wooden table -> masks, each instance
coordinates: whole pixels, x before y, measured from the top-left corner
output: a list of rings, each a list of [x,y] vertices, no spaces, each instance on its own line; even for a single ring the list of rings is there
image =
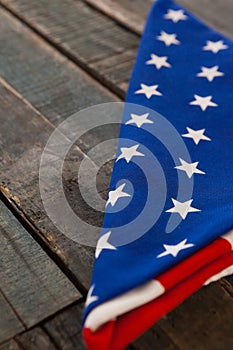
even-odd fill
[[[0,94],[1,200],[0,239],[0,350],[80,350],[85,348],[82,341],[80,324],[84,299],[89,286],[93,259],[93,249],[72,242],[58,231],[47,216],[40,199],[38,179],[39,162],[44,147],[49,136],[57,125],[74,113],[86,107],[100,103],[112,101],[121,101],[124,97],[146,16],[152,0],[82,0],[0,0]],[[233,349],[233,278],[229,277],[202,289],[161,320],[130,347],[131,350],[218,350]],[[180,0],[179,2],[221,32],[229,36],[233,36],[233,0]],[[84,217],[92,217],[77,192],[76,179],[70,168],[65,172],[64,183],[71,205],[83,212]],[[86,138],[69,158],[75,164],[81,161],[92,145],[92,138]],[[111,172],[107,166],[103,171],[100,191],[106,194]],[[98,143],[98,132],[94,138]]]

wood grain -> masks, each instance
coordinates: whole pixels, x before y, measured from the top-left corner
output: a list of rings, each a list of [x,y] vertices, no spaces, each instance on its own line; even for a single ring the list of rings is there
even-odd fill
[[[16,339],[17,343],[25,350],[53,350],[57,349],[61,350],[85,350],[86,348],[83,342],[82,335],[81,320],[82,316],[83,304],[78,304],[80,305],[75,305],[67,309],[53,317],[49,320],[38,326],[17,336]]]
[[[159,321],[159,325],[174,341],[182,350],[208,350],[206,349],[216,350],[233,349],[233,343],[232,325],[233,321],[233,298],[223,289],[219,283],[215,283],[201,289],[201,290],[193,295],[165,317]]]
[[[233,23],[232,19],[233,9],[233,2],[230,0],[223,0],[225,1],[219,0],[179,0],[178,2],[188,10],[194,14],[213,28],[233,39]]]
[[[44,330],[42,327],[38,326],[20,335],[15,337],[16,340],[19,347],[24,350],[58,350],[63,349],[57,347],[49,336]],[[0,350],[2,350],[1,347]]]
[[[134,345],[135,350],[151,350],[153,345],[156,350],[180,350],[180,347],[175,343],[173,338],[168,335],[159,325],[158,323],[157,323],[136,340],[133,345]]]
[[[65,350],[74,350],[72,349],[81,350],[85,350],[85,346],[82,337],[82,329],[81,325],[82,315],[84,305],[80,304],[72,307],[61,313],[51,320],[43,325],[44,328],[49,335],[54,341],[58,348]]]
[[[0,208],[1,213],[0,222],[0,253],[1,257],[0,276],[0,288],[5,297],[12,307],[19,318],[26,327],[30,327],[80,298],[80,294],[66,277],[14,217],[1,201]],[[13,331],[19,331],[18,327],[11,326]],[[3,312],[3,317],[8,317],[8,313]]]
[[[0,75],[55,125],[59,124],[61,121],[82,109],[97,104],[111,101],[115,99],[111,94],[93,79],[75,65],[68,59],[60,54],[21,23],[6,12],[5,10],[1,9],[0,16],[0,45],[2,48],[0,52]],[[50,4],[55,3],[46,1],[46,4]],[[50,22],[49,18],[46,22]],[[49,13],[49,10],[45,12]]]
[[[14,339],[11,340],[6,342],[1,345],[0,346],[0,350],[23,350],[17,343]]]
[[[0,95],[1,147],[2,153],[1,180],[2,184],[1,189],[4,195],[10,202],[14,204],[19,215],[23,220],[28,220],[32,225],[31,229],[55,255],[63,264],[70,273],[77,285],[83,285],[88,288],[91,274],[93,259],[93,249],[81,246],[71,241],[55,228],[45,212],[40,196],[39,185],[39,166],[41,154],[49,136],[54,129],[44,117],[27,105],[5,87],[0,84]],[[69,177],[74,175],[67,170],[64,174],[65,178],[65,186],[71,189],[66,193],[71,192],[75,207],[79,207],[79,211],[85,211],[86,207],[73,192],[77,186]],[[73,152],[73,159],[72,163],[75,168],[82,159],[84,157],[77,147]],[[91,215],[88,211],[86,215]]]
[[[38,171],[41,154],[50,134],[54,131],[51,122],[57,123],[82,108],[96,103],[114,100],[112,96],[100,86],[89,78],[65,58],[51,48],[17,21],[2,11],[0,15],[1,19],[0,24],[2,31],[1,37],[3,50],[1,50],[0,70],[3,76],[31,101],[22,101],[22,97],[16,97],[1,87],[2,92],[0,99],[2,107],[0,113],[1,122],[2,162],[2,189],[6,197],[15,203],[20,216],[25,216],[35,227],[37,235],[41,235],[45,242],[64,264],[76,284],[88,288],[91,274],[93,259],[93,249],[81,246],[69,240],[54,227],[44,211],[39,192],[38,179]],[[80,212],[82,217],[97,222],[101,225],[102,217],[98,213],[90,211],[78,192],[75,172],[84,155],[76,148],[70,156],[72,164],[72,172],[67,168],[64,177],[66,192],[69,196],[69,202],[73,204],[73,209]],[[106,179],[99,179],[107,190],[110,172],[106,173]],[[47,119],[32,107],[31,103],[46,114]],[[19,94],[12,88],[13,94]],[[89,142],[84,142],[86,148]]]
[[[117,1],[109,0],[85,0],[86,2],[107,15],[123,24],[136,33],[141,34],[143,30],[147,15],[154,0],[146,0],[142,1],[138,0],[115,0]],[[177,2],[191,12],[208,24],[229,37],[233,37],[233,23],[232,19],[233,7],[233,2],[230,0],[178,0]]]
[[[144,27],[146,18],[152,4],[154,0],[148,0],[144,1],[138,0],[115,0],[117,1],[111,0],[85,0],[86,2],[102,12],[111,18],[122,24],[134,32],[138,34],[142,34]]]
[[[138,36],[123,28],[112,20],[90,7],[80,1],[66,0],[57,0],[56,2],[43,0],[38,1],[34,0],[30,1],[4,1],[0,2],[12,11],[22,20],[35,30],[58,49],[76,63],[82,67],[114,92],[123,97],[125,93],[122,89],[121,85],[128,82],[133,64],[136,54],[139,41]],[[55,84],[59,86],[60,90],[61,79],[54,70],[48,71],[49,77],[43,76],[41,70],[42,69],[43,55],[40,59],[35,56],[37,63],[38,69],[34,66],[33,81],[29,80],[30,89],[34,95],[38,91],[38,87],[33,87],[38,85],[38,74],[45,79],[47,89],[51,88],[55,89]],[[45,114],[47,111],[41,105],[35,104],[35,96],[33,96],[33,101],[27,90],[23,90],[18,81],[12,81],[2,70],[2,76],[8,81],[39,109]],[[16,62],[16,66],[13,71],[20,70],[24,75],[25,67],[32,64],[26,57],[26,62]],[[9,40],[19,41],[20,37],[14,34],[14,39],[10,38],[9,25],[3,22],[2,27],[4,35],[9,37]],[[80,88],[82,92],[82,100],[86,100],[88,96],[92,96],[91,90]],[[6,53],[14,57],[12,50],[12,45],[9,43],[5,49]],[[66,81],[66,96],[70,89],[73,80],[69,75],[69,83]],[[56,111],[60,114],[64,108],[59,104]],[[89,100],[89,105],[99,102],[93,98],[93,102]],[[19,46],[17,50],[23,51],[23,47]],[[54,85],[48,79],[53,77]],[[34,55],[29,53],[29,49],[27,46],[28,55]],[[42,83],[40,77],[40,89]],[[6,64],[3,59],[2,65]],[[83,102],[81,107],[84,107]]]
[[[88,287],[93,259],[92,250],[69,241],[52,225],[45,213],[39,196],[38,181],[38,164],[43,147],[54,127],[49,122],[57,124],[76,111],[95,103],[116,99],[74,65],[70,59],[122,97],[126,89],[138,42],[138,37],[108,18],[78,1],[59,0],[55,2],[19,0],[1,0],[1,2],[69,59],[57,52],[5,11],[0,14],[1,46],[0,74],[41,112],[39,113],[28,103],[2,87],[0,96],[3,109],[0,113],[3,121],[2,141],[4,150],[2,159],[4,174],[2,191],[21,216],[32,224],[35,233],[43,238],[45,243],[57,256],[67,268],[68,272],[83,286]],[[232,303],[228,293],[218,283],[206,290],[200,291],[171,313],[134,344],[133,349],[148,350],[155,344],[156,348],[170,350],[190,350],[189,343],[194,349],[209,350],[209,344],[216,350],[225,350],[225,346],[232,347],[228,325],[232,324],[232,317],[229,311]],[[81,310],[76,307],[70,311],[65,311],[45,323],[16,338],[21,349],[53,349],[82,349],[80,330],[80,320]],[[208,6],[200,10],[200,1],[185,2],[195,12],[197,8],[217,30],[222,25],[222,31],[227,33],[232,31],[226,12],[230,12],[230,1],[205,1]],[[81,206],[82,213],[86,209],[79,200],[75,191],[74,171],[65,172],[65,186],[71,193],[70,201],[76,208]],[[125,20],[132,12],[132,4],[139,2],[117,1],[114,5],[123,15],[122,23],[132,29],[134,24],[128,25]],[[135,11],[135,17],[131,16],[133,24],[139,17],[143,23],[149,1],[143,1],[143,11]],[[83,157],[82,151],[75,149],[73,159],[77,165]],[[227,323],[227,327],[221,327],[220,320]],[[214,19],[215,13],[221,13],[220,18]],[[85,31],[90,27],[90,39]],[[104,1],[100,1],[96,6],[100,8]],[[98,218],[87,213],[94,221]],[[111,14],[112,19],[120,19]],[[108,184],[107,179],[102,186]],[[7,121],[5,115],[10,116]],[[198,326],[193,326],[194,321]],[[111,3],[106,0],[105,4]]]
[[[13,309],[1,291],[1,284],[0,287],[0,343],[10,338],[16,334],[24,330],[25,328],[24,326],[15,313]],[[1,347],[0,345],[0,349],[2,350]],[[1,277],[1,273],[0,271],[0,275]]]
[[[203,288],[189,298],[174,310],[163,318],[129,347],[128,350],[149,350],[153,349],[160,350],[220,350],[231,349],[233,340],[232,333],[232,305],[233,301],[229,294],[217,282],[207,287]],[[68,308],[32,330],[24,333],[16,337],[17,342],[26,350],[34,350],[34,344],[42,343],[44,346],[44,350],[49,350],[50,341],[52,350],[54,345],[57,349],[68,350],[85,350],[81,333],[81,321],[83,304],[78,304]],[[43,349],[39,345],[38,350]]]
[[[82,312],[84,306],[83,304],[79,304],[68,308],[62,312],[53,317],[48,321],[16,337],[17,343],[25,350],[56,350],[54,349],[63,350],[85,350],[86,348],[83,341],[81,324]],[[132,346],[125,350],[138,350]]]
[[[124,98],[131,72],[135,59],[139,42],[139,37],[125,28],[133,29],[137,33],[142,33],[142,29],[145,22],[147,13],[151,7],[152,0],[147,0],[142,2],[138,0],[131,1],[91,0],[86,0],[85,2],[92,5],[92,7],[87,6],[81,1],[63,0],[57,0],[56,3],[52,2],[46,3],[46,0],[35,1],[13,0],[0,0],[1,3],[58,49],[67,56],[74,62],[82,67],[115,93]],[[229,36],[233,37],[233,23],[231,20],[231,16],[233,9],[233,4],[231,0],[227,0],[223,1],[219,0],[192,1],[180,0],[180,4],[184,6],[208,24],[223,33]],[[105,16],[94,9],[100,10],[109,17]],[[116,20],[125,25],[123,27],[117,24]],[[53,12],[53,16],[49,15]]]

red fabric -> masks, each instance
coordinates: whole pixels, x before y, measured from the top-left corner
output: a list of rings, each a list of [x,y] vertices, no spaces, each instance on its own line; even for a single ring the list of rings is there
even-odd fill
[[[195,253],[163,273],[156,278],[164,287],[166,291],[174,286],[174,282],[177,284],[186,278],[205,265],[228,252],[232,250],[231,244],[223,238],[218,238],[207,246],[201,249]]]
[[[88,350],[107,350],[111,349],[111,340],[112,338],[115,325],[115,321],[110,321],[98,330],[97,332],[93,333],[90,329],[86,328],[83,329],[83,337],[85,340]]]
[[[101,327],[98,331],[94,332],[88,329],[84,329],[84,337],[88,350],[122,350],[155,323],[157,320],[177,306],[189,296],[203,285],[207,279],[223,270],[233,264],[233,253],[231,250],[231,245],[226,241],[227,245],[223,242],[221,242],[224,251],[228,252],[209,263],[190,275],[190,273],[185,279],[181,280],[178,266],[181,266],[181,272],[184,267],[182,262],[159,277],[172,287],[161,296],[150,302],[119,317],[114,321],[109,322]],[[199,252],[186,260],[192,261],[197,269],[200,265],[202,254]],[[169,277],[168,281],[163,277],[167,273]],[[190,265],[192,272],[195,268]],[[170,278],[171,270],[174,272]],[[216,254],[220,255],[216,250]],[[177,284],[177,279],[180,282]]]

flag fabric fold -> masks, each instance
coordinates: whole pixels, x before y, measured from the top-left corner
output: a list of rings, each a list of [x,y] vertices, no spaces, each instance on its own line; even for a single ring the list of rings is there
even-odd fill
[[[220,275],[220,277],[233,273],[233,265],[228,266],[226,263],[230,261],[233,264],[233,230],[227,234],[217,239],[207,246],[203,248],[150,281],[126,293],[97,306],[87,317],[85,324],[85,326],[93,331],[97,330],[104,324],[120,316],[157,298],[166,293],[177,285],[184,282],[184,280],[188,279],[192,280],[193,288],[198,288],[209,282],[216,280],[216,275]],[[198,282],[195,286],[195,278],[196,272],[203,279],[202,284]]]
[[[96,332],[92,332],[91,328],[86,327],[84,330],[84,336],[89,349],[92,350],[98,349],[109,350],[116,350],[123,349],[132,342],[151,326],[166,313],[170,311],[198,289],[208,281],[208,277],[215,273],[214,278],[219,278],[233,273],[232,265],[233,263],[233,253],[231,252],[218,259],[204,268],[183,281],[159,297],[144,305],[124,314],[116,319],[108,322],[101,327]],[[216,273],[220,269],[224,273]],[[229,270],[226,266],[232,266]]]
[[[129,86],[120,132],[118,149],[113,171],[101,235],[97,245],[92,281],[86,304],[83,321],[83,334],[88,349],[117,350],[123,349],[161,317],[202,286],[233,272],[233,235],[232,231],[233,213],[233,138],[232,134],[233,122],[233,94],[232,87],[233,65],[233,42],[208,27],[179,5],[170,0],[158,0],[153,5],[147,20]]]

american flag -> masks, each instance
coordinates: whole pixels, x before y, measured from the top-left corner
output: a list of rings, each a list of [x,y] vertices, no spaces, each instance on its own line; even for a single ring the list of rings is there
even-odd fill
[[[233,272],[233,233],[232,229],[233,215],[233,135],[233,93],[232,88],[233,66],[233,42],[205,25],[179,5],[169,0],[159,0],[153,4],[146,25],[129,85],[120,133],[119,142],[106,208],[104,222],[97,246],[93,275],[84,313],[84,336],[88,349],[118,350],[123,349],[157,320],[202,286]]]

